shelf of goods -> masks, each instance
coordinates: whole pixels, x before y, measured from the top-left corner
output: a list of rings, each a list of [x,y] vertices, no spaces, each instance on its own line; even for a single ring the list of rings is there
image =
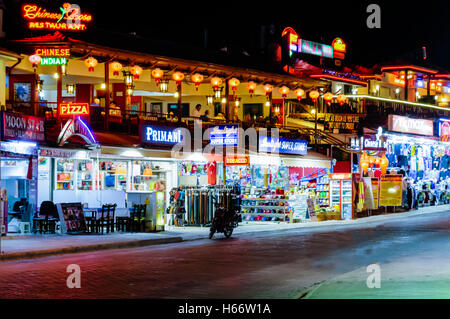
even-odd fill
[[[241,211],[243,220],[251,220],[274,221],[286,221],[286,214],[288,214],[292,208],[289,206],[287,198],[276,198],[242,198]],[[254,217],[254,219],[250,218]]]

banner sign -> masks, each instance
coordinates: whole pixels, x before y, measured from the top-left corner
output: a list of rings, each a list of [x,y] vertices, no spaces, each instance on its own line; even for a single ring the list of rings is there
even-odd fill
[[[249,166],[250,161],[249,160],[249,156],[226,156],[225,159],[225,166]]]
[[[183,139],[182,128],[170,127],[155,125],[142,125],[141,134],[141,139],[143,143],[165,145],[174,145],[182,143]]]
[[[211,128],[210,133],[210,144],[217,146],[238,146],[239,138],[239,124],[232,124],[230,125],[219,125]]]
[[[433,120],[415,119],[391,114],[388,117],[388,129],[391,131],[414,134],[433,136]]]
[[[60,116],[64,116],[83,115],[89,115],[89,104],[87,103],[72,103],[68,102],[70,103],[60,103],[58,107],[58,112]]]
[[[450,142],[450,120],[448,119],[440,119],[439,122],[439,140],[443,142]]]
[[[18,140],[38,142],[45,142],[45,129],[44,125],[45,119],[42,117],[38,117],[21,114],[18,113],[2,112],[2,128],[1,133],[2,139],[9,140]]]
[[[402,181],[403,175],[386,175],[380,179],[379,192],[379,206],[402,206]]]
[[[289,139],[281,138],[276,138],[260,136],[259,139],[259,149],[258,147],[259,152],[281,153],[301,155],[307,155],[307,142],[304,140]]]

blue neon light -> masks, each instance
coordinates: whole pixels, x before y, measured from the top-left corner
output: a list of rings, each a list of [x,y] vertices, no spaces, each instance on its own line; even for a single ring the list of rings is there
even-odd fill
[[[307,155],[307,142],[304,140],[277,138],[268,137],[260,136],[259,139],[259,152],[281,153],[301,155]]]

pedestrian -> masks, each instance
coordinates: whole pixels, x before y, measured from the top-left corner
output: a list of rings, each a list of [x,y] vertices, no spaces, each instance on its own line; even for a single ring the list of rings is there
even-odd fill
[[[202,117],[201,116],[200,109],[201,111],[201,104],[197,104],[195,107],[195,108],[193,112],[193,117],[198,118]]]

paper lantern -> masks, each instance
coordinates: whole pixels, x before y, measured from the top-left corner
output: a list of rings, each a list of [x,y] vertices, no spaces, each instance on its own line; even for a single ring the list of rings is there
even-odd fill
[[[173,73],[172,77],[175,82],[176,80],[176,83],[178,86],[182,84],[181,83],[184,78],[184,74],[182,72],[178,72],[178,71],[174,73]]]
[[[375,166],[379,167],[377,166],[379,166],[381,162],[381,158],[377,156],[374,161]]]
[[[90,57],[85,60],[85,65],[88,66],[88,70],[89,72],[93,72],[95,67],[98,63],[97,59],[93,58],[95,57]]]
[[[201,83],[202,82],[204,78],[203,75],[199,74],[200,73],[196,73],[191,76],[191,81],[194,82],[196,89],[198,92],[198,88]]]
[[[297,97],[298,101],[301,101],[302,98],[305,93],[306,92],[302,89],[300,88],[294,91],[294,92]]]
[[[30,56],[29,57],[29,62],[34,65],[39,64],[41,60],[41,57],[39,55],[35,54]]]
[[[285,98],[289,92],[291,90],[286,86],[282,86],[279,90],[279,91],[282,95],[283,98]]]
[[[211,79],[211,85],[213,86],[214,90],[217,90],[222,83],[222,79],[218,77],[214,77],[212,78]]]
[[[257,86],[255,82],[251,81],[249,81],[247,85],[249,92],[251,98],[253,93],[256,88],[256,86]]]
[[[236,91],[237,87],[240,83],[240,81],[236,78],[231,78],[228,82],[230,86],[234,93]]]
[[[135,65],[130,68],[130,73],[133,74],[134,78],[135,79],[139,79],[139,77],[143,72],[143,70],[140,66],[136,65]]]
[[[384,176],[386,174],[388,165],[389,165],[389,162],[385,154],[383,152],[383,155],[382,155],[380,163],[381,173]]]
[[[331,92],[328,92],[324,94],[323,97],[323,99],[327,102],[325,103],[330,103],[331,99],[332,101],[333,95]]]
[[[116,61],[115,61],[110,64],[110,67],[113,72],[113,75],[116,76],[118,76],[120,71],[122,70],[122,64]]]
[[[369,157],[366,152],[363,152],[360,158],[360,165],[365,175],[367,172],[367,170],[369,166]]]
[[[373,167],[375,160],[375,156],[369,156],[369,167]]]
[[[311,92],[310,90],[309,96],[312,100],[315,103],[320,94],[319,93],[317,90],[312,90]]]
[[[270,95],[271,91],[272,93],[273,87],[271,84],[267,84],[265,85],[264,86],[264,91],[265,91],[267,96]]]
[[[346,99],[345,95],[341,94],[337,97],[339,103],[341,106],[345,104],[346,100]]]
[[[151,73],[153,78],[155,78],[156,85],[159,86],[159,82],[160,84],[161,79],[164,75],[164,71],[160,70],[162,69],[157,68],[151,71],[153,72]]]

